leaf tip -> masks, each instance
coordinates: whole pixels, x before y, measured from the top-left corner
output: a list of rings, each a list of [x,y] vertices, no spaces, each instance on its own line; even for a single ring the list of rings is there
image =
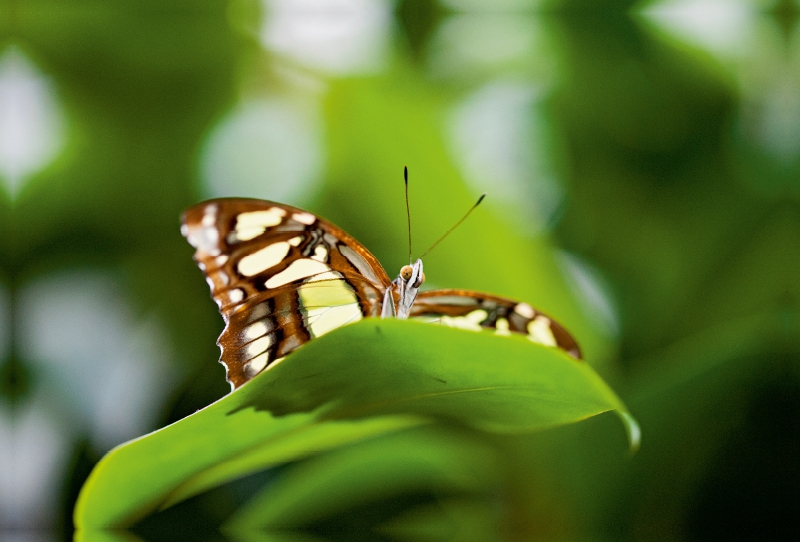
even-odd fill
[[[635,419],[629,412],[620,410],[619,413],[625,427],[629,443],[629,451],[633,454],[639,450],[641,442],[641,429],[638,423]]]

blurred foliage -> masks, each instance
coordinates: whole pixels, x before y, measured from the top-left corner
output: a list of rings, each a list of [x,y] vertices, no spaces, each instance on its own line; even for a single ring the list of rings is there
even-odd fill
[[[54,519],[69,517],[79,487],[102,452],[61,389],[75,385],[94,391],[107,383],[50,380],[19,332],[20,299],[39,279],[85,268],[112,277],[138,319],[156,316],[169,341],[170,391],[150,429],[180,420],[228,392],[214,340],[223,326],[177,226],[181,210],[211,194],[199,165],[210,133],[241,101],[279,97],[319,116],[325,160],[315,184],[296,202],[345,228],[379,257],[391,275],[405,261],[405,223],[400,171],[409,165],[415,247],[426,246],[458,218],[477,196],[448,131],[454,109],[492,82],[520,82],[543,87],[543,100],[520,115],[524,126],[546,125],[545,154],[562,196],[553,218],[536,234],[517,230],[506,218],[511,211],[489,195],[483,207],[426,259],[428,279],[437,286],[473,288],[525,300],[557,317],[578,337],[590,363],[617,391],[643,426],[643,448],[630,458],[612,416],[603,415],[572,425],[524,436],[478,435],[451,428],[432,435],[409,432],[406,444],[377,440],[261,473],[262,498],[285,498],[293,483],[314,485],[316,471],[336,479],[328,460],[356,466],[365,458],[391,458],[402,445],[425,451],[431,465],[452,456],[440,474],[474,471],[465,485],[418,487],[316,522],[311,536],[351,536],[361,517],[380,523],[396,520],[381,536],[425,540],[453,534],[445,517],[472,518],[476,531],[502,517],[499,540],[594,538],[624,540],[790,539],[799,532],[798,317],[800,238],[800,155],[791,144],[800,119],[793,115],[791,96],[798,96],[798,2],[787,0],[746,3],[754,35],[742,53],[723,55],[670,33],[640,12],[654,2],[569,0],[504,2],[399,0],[391,6],[390,49],[379,69],[343,72],[314,67],[260,42],[262,7],[256,0],[140,2],[0,0],[0,55],[7,46],[17,47],[52,83],[66,122],[62,152],[14,191],[0,189],[0,292],[7,301],[8,347],[0,351],[2,418],[22,425],[27,409],[43,409],[66,436],[64,456],[55,471],[63,509]],[[247,478],[195,502],[190,511],[240,508],[255,482]],[[571,274],[563,262],[578,262],[596,278],[594,290]],[[498,54],[483,47],[483,29],[494,39],[518,39]],[[613,326],[590,310],[597,295],[605,298]],[[471,482],[491,489],[487,496],[463,491]],[[410,469],[397,459],[397,478],[413,480]],[[268,167],[262,175],[266,187],[282,183]],[[498,508],[497,516],[483,516],[487,503]],[[765,139],[769,128],[785,136]]]

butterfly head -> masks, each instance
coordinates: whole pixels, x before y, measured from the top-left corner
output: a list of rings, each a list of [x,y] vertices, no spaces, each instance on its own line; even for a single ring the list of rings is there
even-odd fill
[[[401,268],[399,277],[398,278],[403,280],[407,286],[416,289],[420,287],[425,280],[425,276],[423,270],[423,264],[421,259],[419,259],[412,265],[406,265]]]
[[[387,314],[397,318],[403,319],[408,318],[413,304],[417,296],[418,290],[421,285],[424,281],[423,264],[421,259],[417,259],[413,265],[407,265],[402,267],[399,275],[393,282],[392,289],[399,298],[395,310],[388,311]],[[385,301],[385,306],[391,300],[387,289],[387,298]]]

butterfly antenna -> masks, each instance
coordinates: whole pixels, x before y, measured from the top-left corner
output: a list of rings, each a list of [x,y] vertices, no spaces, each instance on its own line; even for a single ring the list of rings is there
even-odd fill
[[[408,234],[409,261],[410,266],[412,262],[412,251],[411,230],[410,209],[409,205],[408,190],[408,171],[407,166],[404,166],[405,195],[406,208],[407,212]]]
[[[428,249],[424,252],[420,259],[424,257],[462,223],[471,213],[483,200],[487,193],[483,193],[477,201],[457,223],[452,227],[442,236]]]

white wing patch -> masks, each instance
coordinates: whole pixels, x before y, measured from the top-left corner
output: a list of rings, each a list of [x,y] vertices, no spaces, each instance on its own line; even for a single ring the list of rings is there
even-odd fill
[[[288,284],[297,280],[329,272],[331,268],[327,265],[316,260],[304,258],[294,261],[283,271],[269,278],[265,283],[266,287],[270,289],[279,287]]]
[[[471,312],[463,316],[453,317],[447,316],[445,315],[441,317],[441,323],[445,326],[476,331],[480,331],[483,329],[480,325],[488,316],[487,311],[480,309]]]
[[[330,331],[346,324],[360,320],[363,316],[357,295],[349,284],[341,279],[341,275],[333,271],[311,277],[307,283],[298,288],[298,298],[301,309],[306,316],[307,329],[313,337],[318,337]]]
[[[322,307],[311,309],[307,309],[308,319],[308,323],[307,328],[313,337],[317,337],[350,323],[360,320],[363,316],[360,307],[357,302],[346,305],[327,307]]]
[[[328,251],[326,247],[322,245],[315,246],[314,254],[311,258],[320,262],[328,262]]]
[[[308,225],[312,225],[318,219],[313,214],[306,212],[296,213],[292,214],[292,219],[303,224]]]
[[[248,344],[246,348],[246,358],[254,358],[267,351],[274,343],[274,334],[268,334]]]
[[[528,304],[523,302],[517,304],[514,308],[514,312],[515,312],[528,319],[533,319],[535,315],[535,310]]]
[[[280,224],[286,214],[285,210],[278,207],[273,207],[267,210],[256,211],[240,213],[237,217],[235,229],[228,236],[228,243],[234,243],[250,240],[264,233],[267,228]]]
[[[276,242],[242,258],[238,264],[238,271],[245,276],[253,276],[273,267],[280,263],[288,254],[291,247],[290,242]]]
[[[265,352],[260,355],[254,358],[245,364],[243,368],[245,374],[249,379],[261,372],[266,366],[268,362],[268,354],[269,353]]]
[[[266,322],[271,322],[270,320],[266,321],[261,320],[253,323],[245,327],[241,337],[246,341],[251,341],[265,335],[272,330],[272,325],[268,326]]]
[[[199,226],[190,227],[184,223],[181,233],[186,237],[190,244],[198,250],[212,256],[216,256],[220,255],[219,242],[219,230],[215,227],[217,215],[217,205],[208,205],[205,209]]]
[[[235,304],[241,302],[244,298],[244,291],[238,288],[234,288],[229,291],[228,294],[231,303]]]
[[[528,336],[531,341],[548,346],[557,346],[557,342],[552,332],[550,319],[542,315],[538,315],[535,319],[528,323],[527,329],[529,334]]]
[[[508,321],[506,318],[498,318],[495,325],[496,330],[495,333],[501,336],[510,336],[511,334]]]

